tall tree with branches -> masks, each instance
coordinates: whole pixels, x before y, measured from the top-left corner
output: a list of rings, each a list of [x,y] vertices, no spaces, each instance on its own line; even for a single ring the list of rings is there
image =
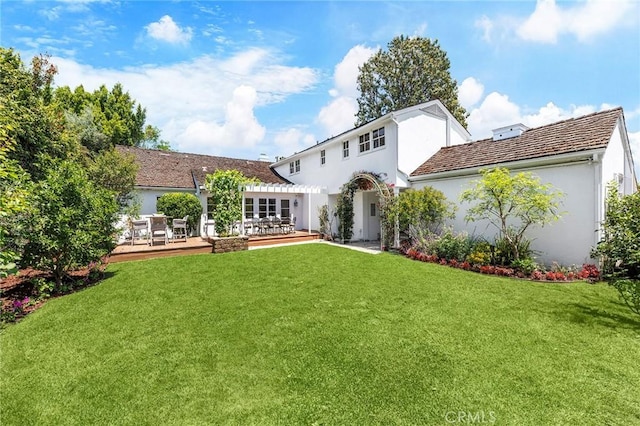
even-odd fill
[[[439,99],[462,125],[466,127],[466,111],[459,103],[456,81],[450,75],[450,63],[446,53],[440,46],[437,40],[432,40],[427,38],[398,36],[389,43],[386,52],[381,49],[360,67],[357,82],[359,93],[356,125],[360,125],[377,118],[389,112],[432,100]]]

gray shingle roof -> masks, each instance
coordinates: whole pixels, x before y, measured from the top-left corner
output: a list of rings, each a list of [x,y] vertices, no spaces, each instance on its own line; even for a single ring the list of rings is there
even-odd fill
[[[416,176],[462,169],[551,156],[607,147],[617,121],[623,115],[622,108],[616,108],[611,110],[595,113],[527,130],[517,137],[496,141],[492,139],[486,139],[464,144],[442,148],[410,174]]]
[[[200,185],[204,184],[206,175],[214,172],[219,169],[226,170],[237,169],[246,176],[258,178],[262,183],[289,183],[277,174],[270,167],[268,162],[253,160],[236,159],[224,157],[156,150],[124,146],[115,147],[120,153],[133,155],[139,167],[135,184],[139,186],[150,187],[196,189],[196,181]]]

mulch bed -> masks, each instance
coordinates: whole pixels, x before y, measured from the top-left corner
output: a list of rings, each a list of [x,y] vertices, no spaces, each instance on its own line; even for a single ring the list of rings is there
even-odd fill
[[[39,308],[48,299],[44,298],[37,300],[41,297],[35,283],[39,279],[43,279],[49,282],[53,282],[53,277],[49,273],[32,269],[21,269],[18,274],[10,276],[0,280],[0,305],[3,312],[14,310],[15,304],[21,303],[27,299],[31,302],[27,304],[16,313],[16,321]],[[50,297],[55,297],[74,292],[96,283],[89,280],[90,268],[83,269],[71,272],[65,284],[68,284],[68,291],[61,293],[53,293]]]

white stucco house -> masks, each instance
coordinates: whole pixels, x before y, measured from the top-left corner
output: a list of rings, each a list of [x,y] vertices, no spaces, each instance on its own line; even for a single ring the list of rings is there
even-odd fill
[[[155,199],[164,192],[189,191],[199,196],[205,210],[202,222],[206,221],[207,195],[203,186],[205,174],[220,168],[241,170],[245,175],[258,177],[263,184],[250,186],[245,194],[243,217],[296,216],[296,229],[319,229],[318,207],[327,204],[331,210],[335,207],[340,189],[356,171],[377,173],[396,194],[408,188],[421,188],[428,184],[442,191],[448,199],[458,204],[459,195],[473,179],[479,178],[479,169],[501,166],[514,171],[530,171],[566,194],[563,203],[565,214],[560,221],[541,229],[532,229],[533,248],[540,253],[539,261],[579,264],[589,261],[589,252],[599,239],[599,225],[603,219],[606,184],[612,180],[618,182],[622,194],[637,192],[637,183],[622,109],[618,108],[531,129],[517,123],[495,130],[493,138],[475,141],[439,100],[433,101],[389,113],[375,120],[328,139],[274,163],[120,147],[121,151],[133,154],[141,167],[135,186],[143,198],[143,214],[155,213]],[[357,191],[354,198],[354,215],[353,240],[375,240],[381,238],[377,191]],[[467,224],[464,220],[466,206],[460,204],[455,221],[450,222],[454,229],[485,237],[491,241],[496,231],[483,223]]]
[[[600,226],[604,218],[606,190],[608,182],[615,181],[621,194],[629,194],[637,191],[637,181],[622,109],[616,108],[531,129],[519,124],[495,130],[492,138],[452,147],[444,147],[413,171],[410,178],[413,187],[420,188],[429,185],[443,192],[449,200],[458,200],[461,192],[469,186],[471,180],[479,178],[479,170],[496,166],[504,167],[514,172],[528,171],[539,177],[543,183],[550,183],[565,194],[562,203],[563,216],[559,221],[542,228],[532,228],[527,234],[532,240],[532,248],[540,253],[539,259],[548,264],[555,261],[565,265],[580,264],[590,261],[590,250],[601,239]],[[465,223],[464,218],[468,205],[461,205],[453,224],[455,230],[465,230],[471,234],[491,237],[497,231],[486,223]]]
[[[466,130],[449,112],[440,101],[435,100],[426,103],[389,113],[377,119],[319,143],[289,157],[282,159],[271,166],[278,174],[295,183],[309,185],[320,184],[327,189],[323,197],[316,197],[310,206],[315,212],[322,204],[328,204],[330,209],[335,206],[340,189],[357,170],[381,174],[386,183],[392,186],[396,194],[403,189],[411,187],[410,174],[428,158],[432,156],[442,147],[448,147],[468,142],[472,137]],[[376,191],[358,191],[354,197],[354,215],[353,240],[376,240],[380,238],[380,224]],[[319,227],[318,214],[312,216],[310,225],[314,230]]]

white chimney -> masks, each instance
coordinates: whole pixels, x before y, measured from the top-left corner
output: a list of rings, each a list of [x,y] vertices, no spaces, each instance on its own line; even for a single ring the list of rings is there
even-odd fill
[[[493,130],[493,140],[496,141],[507,139],[520,136],[524,132],[529,129],[529,128],[521,123],[517,123],[512,125],[499,128]]]

